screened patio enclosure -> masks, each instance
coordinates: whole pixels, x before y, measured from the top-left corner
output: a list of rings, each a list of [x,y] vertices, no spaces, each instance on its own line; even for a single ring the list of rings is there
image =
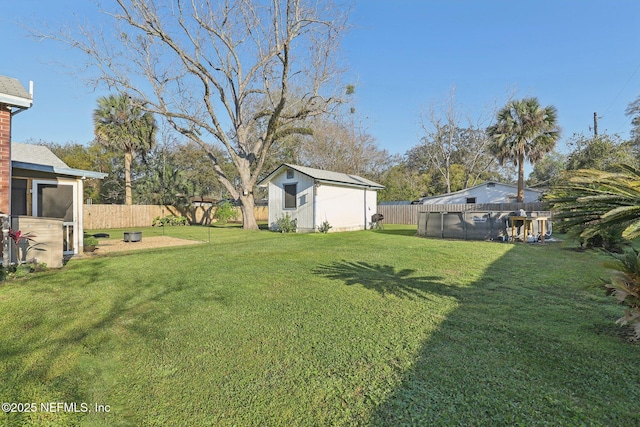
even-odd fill
[[[77,190],[77,184],[74,182],[67,182],[47,181],[33,180],[33,212],[35,217],[63,219],[63,255],[70,255],[76,253],[75,250],[79,245],[78,240],[80,236],[76,231],[78,228],[77,208],[78,203]]]

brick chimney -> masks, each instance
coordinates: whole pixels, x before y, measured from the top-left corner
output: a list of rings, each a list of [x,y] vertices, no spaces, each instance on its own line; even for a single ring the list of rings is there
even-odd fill
[[[11,106],[4,104],[0,104],[0,213],[10,214],[10,209],[11,171]]]
[[[6,214],[10,215],[11,201],[11,128],[13,116],[31,107],[33,90],[31,85],[28,93],[18,80],[10,77],[0,76],[0,212]]]

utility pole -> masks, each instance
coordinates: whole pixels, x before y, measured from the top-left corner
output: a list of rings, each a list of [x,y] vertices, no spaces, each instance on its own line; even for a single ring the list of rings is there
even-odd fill
[[[598,117],[597,116],[597,112],[594,112],[594,138],[597,138],[598,136],[598,125],[597,121]]]

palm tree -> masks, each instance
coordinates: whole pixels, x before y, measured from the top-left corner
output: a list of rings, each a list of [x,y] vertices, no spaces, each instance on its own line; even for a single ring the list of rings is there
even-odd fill
[[[524,163],[525,159],[533,164],[553,149],[560,135],[560,131],[557,125],[557,112],[554,106],[541,107],[537,98],[527,98],[522,100],[511,101],[497,113],[497,123],[488,128],[487,132],[493,141],[489,148],[503,166],[508,160],[518,167],[518,187],[517,202],[524,202]]]
[[[132,205],[131,177],[131,165],[135,154],[143,154],[149,151],[155,145],[156,123],[152,114],[144,111],[136,100],[125,94],[104,96],[98,99],[98,106],[94,111],[93,117],[94,121],[94,131],[99,143],[109,148],[123,151],[125,155],[125,205]]]
[[[586,169],[566,172],[562,184],[555,185],[553,190],[546,198],[558,213],[553,217],[564,220],[564,226],[568,228],[574,228],[580,231],[580,237],[587,239],[606,232],[613,230],[621,237],[628,240],[640,237],[640,170],[628,165],[621,165],[618,172],[610,172]]]

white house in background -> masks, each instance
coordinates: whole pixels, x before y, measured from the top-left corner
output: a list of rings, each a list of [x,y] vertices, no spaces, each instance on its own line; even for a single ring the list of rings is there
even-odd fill
[[[446,194],[435,196],[420,198],[420,204],[474,204],[497,203],[517,203],[517,186],[515,185],[501,183],[493,181],[489,181],[466,189]],[[528,203],[540,201],[542,195],[541,191],[528,188],[524,188],[524,202]]]
[[[282,164],[257,184],[262,187],[268,187],[269,229],[277,229],[277,220],[288,214],[292,219],[297,221],[297,230],[303,232],[313,232],[326,221],[332,226],[331,232],[368,229],[371,222],[371,217],[377,211],[377,190],[385,189],[382,185],[355,175],[340,173],[289,164]]]

